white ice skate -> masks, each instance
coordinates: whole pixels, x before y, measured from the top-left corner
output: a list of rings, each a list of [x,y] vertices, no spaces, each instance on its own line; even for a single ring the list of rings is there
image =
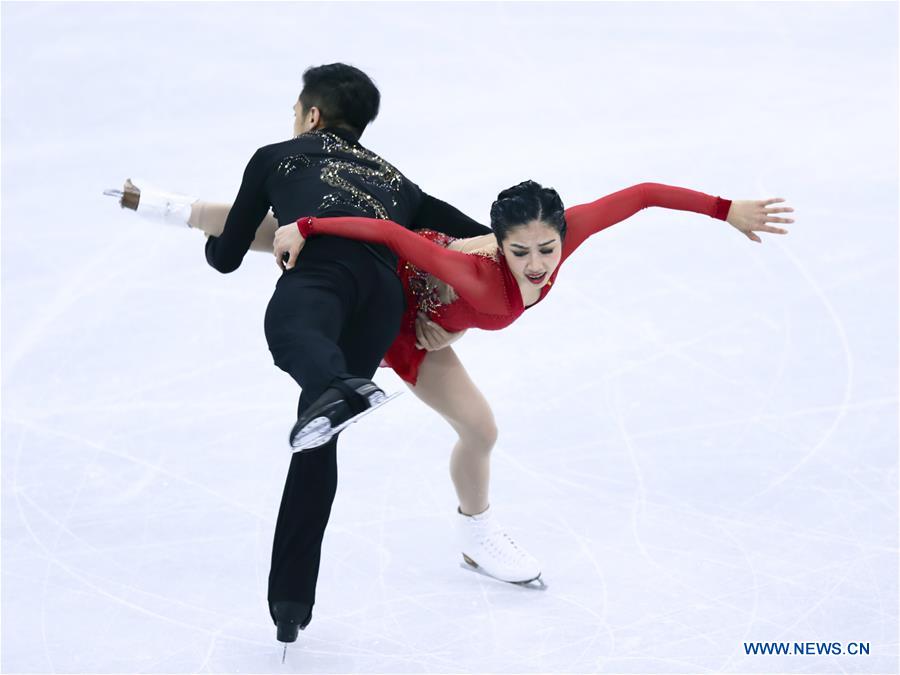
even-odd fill
[[[464,561],[461,566],[465,569],[482,573],[498,580],[523,586],[542,590],[547,587],[540,578],[541,570],[538,561],[514,541],[495,520],[491,507],[483,512],[473,516],[467,516],[458,509],[458,537]]]
[[[191,205],[200,199],[192,196],[163,190],[142,179],[126,179],[125,190],[119,190],[113,189],[104,191],[105,195],[115,197],[119,199],[120,206],[134,210],[141,216],[149,220],[179,227],[190,227],[189,220],[191,213]]]

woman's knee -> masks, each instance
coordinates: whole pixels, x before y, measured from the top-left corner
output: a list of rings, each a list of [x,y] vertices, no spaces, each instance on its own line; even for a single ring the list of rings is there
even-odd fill
[[[493,416],[489,415],[468,421],[464,424],[457,426],[457,432],[459,433],[460,439],[468,444],[474,445],[480,450],[484,452],[488,452],[495,446],[498,436],[498,430]]]

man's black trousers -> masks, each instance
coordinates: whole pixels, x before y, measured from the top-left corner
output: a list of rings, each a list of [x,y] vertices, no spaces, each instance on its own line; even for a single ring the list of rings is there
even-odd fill
[[[385,353],[398,333],[404,309],[402,285],[394,271],[356,242],[348,242],[341,259],[316,254],[315,249],[302,252],[294,270],[284,273],[278,282],[265,316],[265,333],[275,364],[292,376],[302,389],[298,407],[298,415],[320,396],[335,377],[372,377]],[[282,498],[274,536],[268,595],[270,607],[274,601],[291,600],[314,604],[322,540],[335,495],[337,482],[336,438],[327,444],[305,452],[293,454]]]

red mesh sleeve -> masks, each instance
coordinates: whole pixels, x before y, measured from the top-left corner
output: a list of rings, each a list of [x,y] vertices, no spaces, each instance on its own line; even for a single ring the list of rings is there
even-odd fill
[[[591,235],[628,218],[645,208],[655,206],[671,209],[697,212],[725,221],[732,201],[693,190],[656,183],[642,183],[616,192],[590,203],[572,207],[566,210],[567,232],[563,254],[566,258]]]
[[[458,295],[479,311],[494,314],[503,314],[509,311],[504,293],[502,272],[494,263],[481,257],[447,249],[389,220],[359,217],[318,218],[310,217],[296,221],[303,237],[316,234],[338,236],[387,245],[401,258],[426,271],[453,287]]]

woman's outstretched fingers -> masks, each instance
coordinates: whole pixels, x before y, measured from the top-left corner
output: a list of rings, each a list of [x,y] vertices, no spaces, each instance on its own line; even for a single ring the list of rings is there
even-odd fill
[[[785,201],[785,198],[778,197],[758,200],[733,200],[726,221],[752,241],[762,244],[762,240],[755,232],[774,234],[788,234],[786,229],[767,223],[793,223],[794,219],[773,215],[777,213],[786,213],[795,211],[792,207],[766,207],[769,205]]]
[[[795,209],[788,207],[781,207],[783,208],[766,209],[765,212],[767,219],[772,222],[795,222],[790,218],[778,217],[771,214],[793,212]]]
[[[786,234],[789,232],[782,228],[774,227],[766,225],[755,229],[759,231],[776,234]]]

